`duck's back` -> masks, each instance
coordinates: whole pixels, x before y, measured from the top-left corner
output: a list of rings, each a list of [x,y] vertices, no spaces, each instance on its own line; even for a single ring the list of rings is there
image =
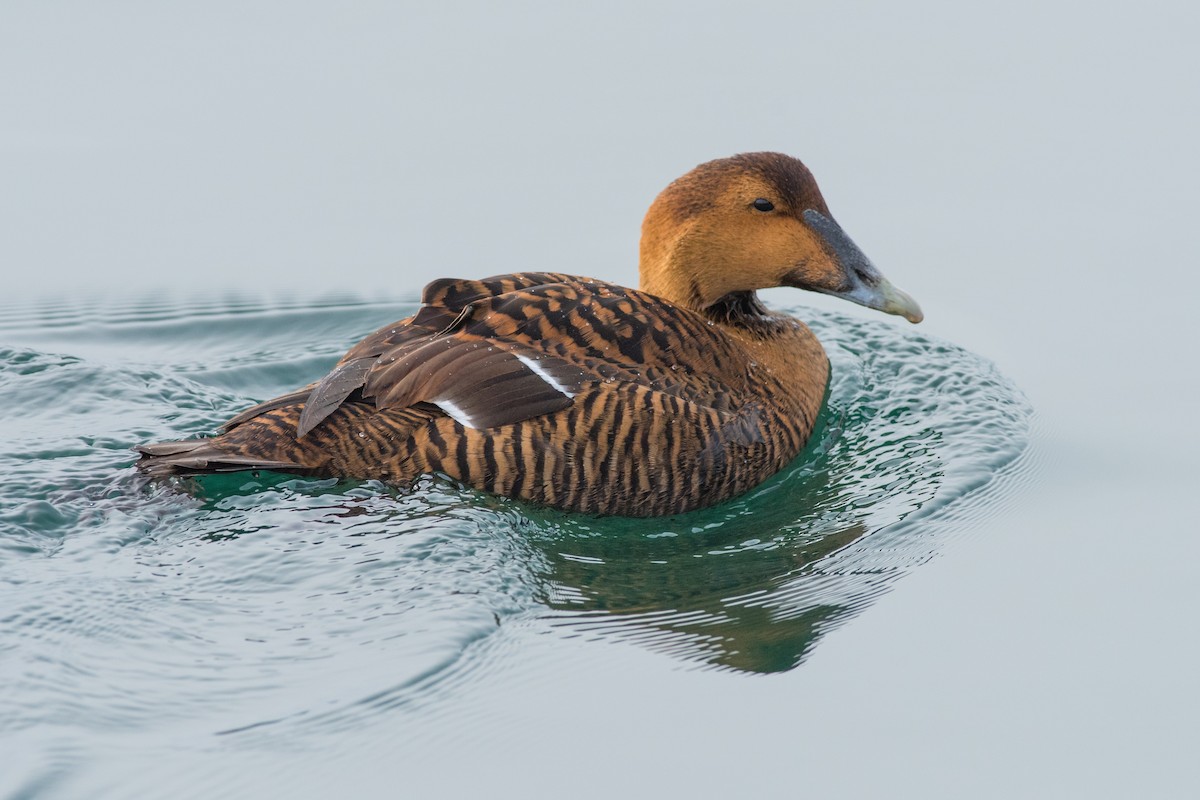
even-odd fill
[[[722,501],[756,485],[795,457],[809,437],[824,395],[828,366],[820,346],[805,326],[787,316],[755,315],[718,321],[647,294],[599,281],[559,274],[521,273],[477,281],[439,280],[427,286],[419,312],[364,339],[318,384],[263,404],[233,418],[219,438],[147,446],[141,466],[153,474],[262,468],[404,482],[426,473],[444,473],[476,488],[572,510],[638,516],[681,512]]]

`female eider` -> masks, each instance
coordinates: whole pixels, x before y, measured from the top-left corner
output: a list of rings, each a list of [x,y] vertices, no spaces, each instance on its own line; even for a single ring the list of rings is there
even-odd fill
[[[217,437],[142,446],[139,468],[153,476],[260,469],[404,483],[426,473],[443,473],[475,488],[575,511],[636,517],[679,513],[717,503],[749,490],[782,468],[799,453],[812,432],[826,392],[829,369],[826,355],[813,333],[800,320],[764,309],[754,291],[784,285],[825,293],[918,322],[923,318],[916,301],[887,281],[833,219],[809,170],[799,160],[777,153],[752,153],[704,163],[669,185],[653,202],[642,225],[639,290],[559,273],[517,273],[479,280],[440,279],[426,286],[418,313],[366,337],[317,383],[251,408],[227,422]]]

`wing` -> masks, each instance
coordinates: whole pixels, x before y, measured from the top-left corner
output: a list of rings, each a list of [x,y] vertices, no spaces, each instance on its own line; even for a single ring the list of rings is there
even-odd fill
[[[492,336],[486,321],[489,300],[524,288],[561,281],[570,276],[548,273],[524,273],[497,277],[481,281],[442,279],[429,284],[423,292],[423,306],[414,316],[376,332],[359,343],[309,393],[298,424],[298,436],[304,436],[356,392],[366,401],[373,401],[378,408],[404,408],[420,403],[431,403],[467,427],[482,429],[513,423],[568,407],[586,375],[568,361],[553,357],[517,339],[509,340]]]
[[[702,316],[652,296],[612,284],[555,273],[517,273],[477,281],[442,279],[426,286],[422,307],[411,317],[377,331],[352,348],[325,378],[313,386],[256,407],[231,420],[230,427],[278,405],[305,400],[297,435],[304,436],[348,400],[373,403],[380,409],[431,403],[466,427],[481,429],[510,424],[566,408],[586,385],[633,381],[707,407],[728,411],[747,379],[743,352]]]

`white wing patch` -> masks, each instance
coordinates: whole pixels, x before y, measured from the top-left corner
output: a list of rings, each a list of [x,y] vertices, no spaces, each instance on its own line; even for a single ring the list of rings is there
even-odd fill
[[[576,395],[542,367],[536,360],[529,357],[518,352],[511,353],[524,365],[554,389],[563,395],[568,398],[572,398]]]
[[[479,429],[470,416],[452,401],[445,399],[433,400],[433,403],[443,410],[446,414],[463,426],[475,429]]]

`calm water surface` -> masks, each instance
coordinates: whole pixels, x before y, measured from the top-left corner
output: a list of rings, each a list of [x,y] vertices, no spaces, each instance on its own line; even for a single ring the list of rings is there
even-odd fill
[[[239,296],[196,300],[11,306],[0,315],[0,401],[8,417],[0,450],[0,648],[0,733],[25,790],[103,786],[94,776],[117,759],[146,760],[164,771],[206,750],[266,755],[335,749],[343,731],[389,739],[410,737],[418,713],[422,737],[454,736],[460,698],[543,668],[524,659],[532,636],[551,661],[622,643],[662,659],[665,669],[724,671],[728,681],[791,670],[818,646],[823,634],[846,621],[1004,495],[995,479],[1011,471],[1027,442],[1031,408],[1021,392],[986,360],[889,320],[868,321],[803,308],[834,364],[830,399],[810,448],[783,473],[744,497],[705,511],[650,521],[571,515],[480,494],[431,476],[412,488],[261,473],[149,484],[131,468],[133,444],[208,432],[246,405],[313,380],[362,334],[410,312],[412,304],[363,302],[349,296],[275,303]],[[191,790],[218,791],[210,776]],[[577,677],[588,683],[586,659]]]

